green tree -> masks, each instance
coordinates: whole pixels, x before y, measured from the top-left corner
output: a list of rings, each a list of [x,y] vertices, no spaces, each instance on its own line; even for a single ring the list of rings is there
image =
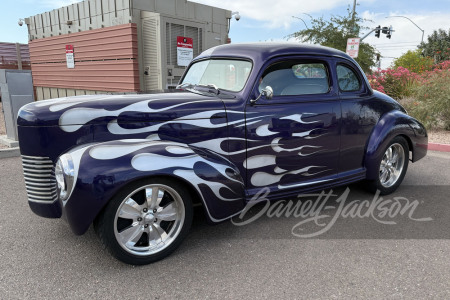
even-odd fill
[[[450,60],[450,28],[448,32],[442,29],[435,30],[427,39],[427,42],[422,42],[418,47],[422,52],[424,56],[430,57],[434,59],[435,63],[440,63],[446,60]]]
[[[337,49],[345,52],[348,38],[357,37],[360,29],[369,29],[361,25],[365,20],[361,18],[355,13],[354,18],[351,10],[347,9],[348,14],[345,16],[333,16],[328,20],[326,20],[322,17],[315,19],[314,17],[311,21],[311,27],[309,28],[298,31],[290,35],[289,37],[293,37],[303,42],[310,42]],[[358,57],[356,60],[366,73],[370,73],[370,68],[375,66],[375,57],[376,53],[375,48],[368,44],[363,42],[360,44]]]
[[[410,50],[398,58],[393,61],[394,68],[403,67],[411,71],[419,74],[425,71],[431,70],[433,66],[433,59],[429,57],[425,57],[421,55],[422,51],[420,50],[416,50],[414,51]]]

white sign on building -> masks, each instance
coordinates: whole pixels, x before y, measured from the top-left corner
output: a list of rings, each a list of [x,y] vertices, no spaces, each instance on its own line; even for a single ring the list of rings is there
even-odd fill
[[[75,67],[74,56],[74,49],[73,45],[66,45],[66,58],[67,68],[73,68]]]
[[[193,39],[187,37],[177,36],[177,64],[180,66],[188,66],[191,61],[192,61],[193,57]]]

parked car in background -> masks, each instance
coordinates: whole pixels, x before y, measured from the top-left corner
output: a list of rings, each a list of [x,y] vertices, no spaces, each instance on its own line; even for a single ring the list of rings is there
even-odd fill
[[[364,180],[371,191],[379,190],[383,194],[392,193],[402,182],[410,159],[413,163],[424,157],[427,151],[427,134],[425,128],[390,97],[372,90],[364,74],[356,62],[344,53],[333,49],[311,45],[262,43],[222,45],[208,50],[192,61],[180,82],[180,90],[175,93],[139,95],[102,95],[71,97],[38,102],[22,107],[18,119],[20,145],[29,204],[35,214],[50,218],[65,218],[75,234],[83,234],[93,222],[102,241],[115,257],[129,264],[146,264],[163,258],[176,249],[188,233],[193,216],[193,203],[197,202],[203,205],[208,221],[212,223],[222,222],[240,213],[248,201],[263,188],[270,188],[269,200],[281,199]]]

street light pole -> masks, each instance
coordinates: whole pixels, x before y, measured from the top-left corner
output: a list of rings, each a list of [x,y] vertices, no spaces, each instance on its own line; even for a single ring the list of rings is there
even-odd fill
[[[291,17],[297,19],[298,19],[302,21],[307,29],[309,29],[306,23],[302,18],[294,16]]]
[[[384,18],[389,18],[398,17],[407,19],[412,23],[420,30],[422,31],[422,44],[423,42],[424,34],[424,30],[421,28],[414,22],[409,18],[405,16],[388,16],[390,17],[386,17]]]
[[[294,18],[301,20],[304,24],[305,26],[309,31],[309,28],[306,23],[302,18],[294,16],[291,17]],[[302,38],[301,42],[304,42]],[[310,45],[312,43],[310,40]]]

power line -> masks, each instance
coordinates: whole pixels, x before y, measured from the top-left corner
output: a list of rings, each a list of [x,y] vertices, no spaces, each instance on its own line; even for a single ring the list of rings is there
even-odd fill
[[[415,48],[418,46],[412,45],[403,45],[401,46],[374,46],[374,48],[381,49],[386,49],[393,48],[391,49],[406,48]]]
[[[380,46],[375,48],[387,49],[392,48],[394,49],[399,48],[414,48],[417,46],[413,45],[399,45],[397,46]]]
[[[409,45],[413,46],[418,45],[418,44],[411,43],[409,44],[401,44],[394,43],[390,44],[371,44],[374,46],[379,46],[383,47],[388,46],[411,46]]]
[[[382,44],[373,43],[373,45],[390,45],[405,44],[411,44],[418,45],[418,43],[414,42],[395,42],[393,43],[380,43]]]
[[[419,44],[411,43],[407,43],[403,44],[397,43],[393,43],[389,44],[373,44],[371,45],[380,46],[403,46],[407,45],[405,46],[412,45],[417,45]]]

